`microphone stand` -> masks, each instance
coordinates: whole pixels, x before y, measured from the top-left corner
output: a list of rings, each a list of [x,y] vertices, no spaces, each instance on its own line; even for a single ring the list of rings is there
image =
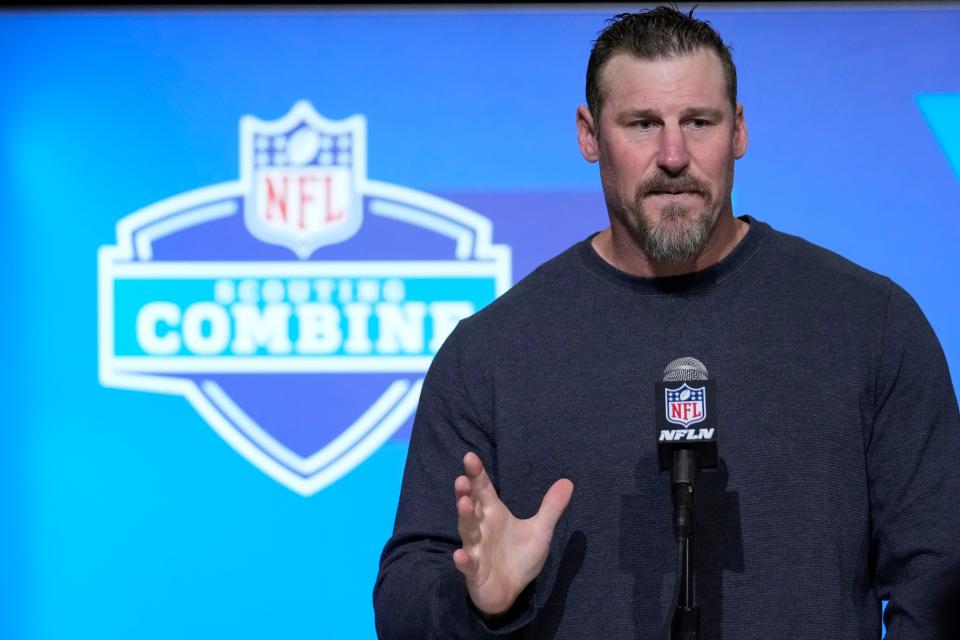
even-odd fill
[[[661,471],[671,470],[670,490],[673,504],[673,533],[678,546],[678,563],[672,612],[664,620],[660,635],[675,640],[697,640],[701,637],[700,610],[696,603],[693,538],[696,477],[700,469],[713,469],[718,467],[718,456],[716,432],[716,384],[709,377],[705,366],[694,357],[677,358],[668,364],[664,372],[663,381],[656,384],[656,424],[658,461]],[[684,430],[676,430],[677,425],[684,426]],[[696,430],[690,429],[693,424],[699,425]]]
[[[698,640],[700,636],[700,624],[699,607],[695,605],[694,584],[694,572],[692,567],[693,545],[692,541],[695,491],[695,482],[697,470],[696,452],[688,447],[674,450],[671,477],[671,490],[674,508],[673,515],[673,525],[674,535],[678,545],[678,563],[677,576],[679,583],[679,588],[671,626],[671,640]]]

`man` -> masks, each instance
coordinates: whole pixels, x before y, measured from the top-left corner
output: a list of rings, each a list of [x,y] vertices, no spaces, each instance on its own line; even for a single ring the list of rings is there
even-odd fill
[[[935,337],[913,300],[889,280],[749,217],[734,218],[731,205],[734,164],[747,150],[747,130],[730,52],[710,26],[667,7],[616,17],[595,42],[587,72],[587,103],[576,112],[579,146],[586,160],[598,163],[611,226],[538,268],[492,305],[460,324],[437,355],[426,380],[412,436],[394,534],[384,550],[375,595],[378,631],[383,638],[667,638],[677,571],[667,476],[659,471],[653,434],[654,386],[668,361],[692,354],[718,379],[719,469],[699,476],[695,568],[703,638],[879,638],[881,599],[890,599],[886,617],[890,640],[947,637],[946,603],[954,596],[960,561],[953,535],[958,529],[960,422],[945,360]]]

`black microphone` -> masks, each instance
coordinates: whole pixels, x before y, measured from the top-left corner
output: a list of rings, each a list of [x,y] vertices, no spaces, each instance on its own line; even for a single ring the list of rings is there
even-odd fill
[[[717,467],[717,442],[715,381],[709,379],[706,367],[696,358],[683,357],[674,360],[665,367],[663,381],[656,384],[656,422],[658,454],[660,470],[671,470],[671,491],[674,503],[674,534],[678,541],[689,537],[692,532],[693,503],[696,474],[699,469],[711,469]]]
[[[673,614],[670,619],[670,639],[675,640],[696,640],[700,638],[700,610],[696,604],[692,544],[696,479],[699,469],[715,468],[717,464],[716,396],[714,381],[709,379],[706,367],[697,358],[683,357],[672,361],[666,366],[662,381],[656,384],[656,420],[658,455],[661,470],[671,470],[671,493],[673,504],[673,532],[678,545],[677,587],[675,593]]]

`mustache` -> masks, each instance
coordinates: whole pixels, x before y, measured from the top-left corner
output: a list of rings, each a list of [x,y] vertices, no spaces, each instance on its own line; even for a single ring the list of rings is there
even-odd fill
[[[697,193],[704,197],[709,197],[709,190],[701,181],[687,174],[676,176],[672,176],[662,173],[658,173],[644,181],[638,186],[636,194],[638,198],[654,193],[663,192],[673,193],[686,192],[692,192]]]

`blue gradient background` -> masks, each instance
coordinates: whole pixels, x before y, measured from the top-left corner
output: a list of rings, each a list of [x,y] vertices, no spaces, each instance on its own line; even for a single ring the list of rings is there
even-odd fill
[[[390,441],[355,471],[307,500],[271,480],[228,447],[181,398],[100,388],[96,360],[96,249],[115,240],[114,225],[124,215],[162,198],[238,176],[238,119],[245,113],[272,120],[304,98],[330,119],[363,112],[369,121],[369,177],[443,195],[492,217],[495,241],[513,246],[515,279],[605,223],[596,167],[583,162],[576,148],[573,113],[581,99],[588,47],[609,13],[592,11],[250,11],[0,12],[0,185],[5,201],[0,250],[5,270],[3,332],[9,341],[2,381],[6,417],[0,432],[0,637],[29,639],[262,637],[373,638],[371,594],[379,551],[391,528],[405,453],[404,442]],[[735,209],[817,242],[894,279],[915,296],[941,338],[955,381],[960,363],[956,257],[960,234],[960,11],[954,6],[917,10],[884,9],[706,9],[702,12],[733,45],[751,138],[749,154],[737,166]],[[560,197],[566,206],[536,208]]]

